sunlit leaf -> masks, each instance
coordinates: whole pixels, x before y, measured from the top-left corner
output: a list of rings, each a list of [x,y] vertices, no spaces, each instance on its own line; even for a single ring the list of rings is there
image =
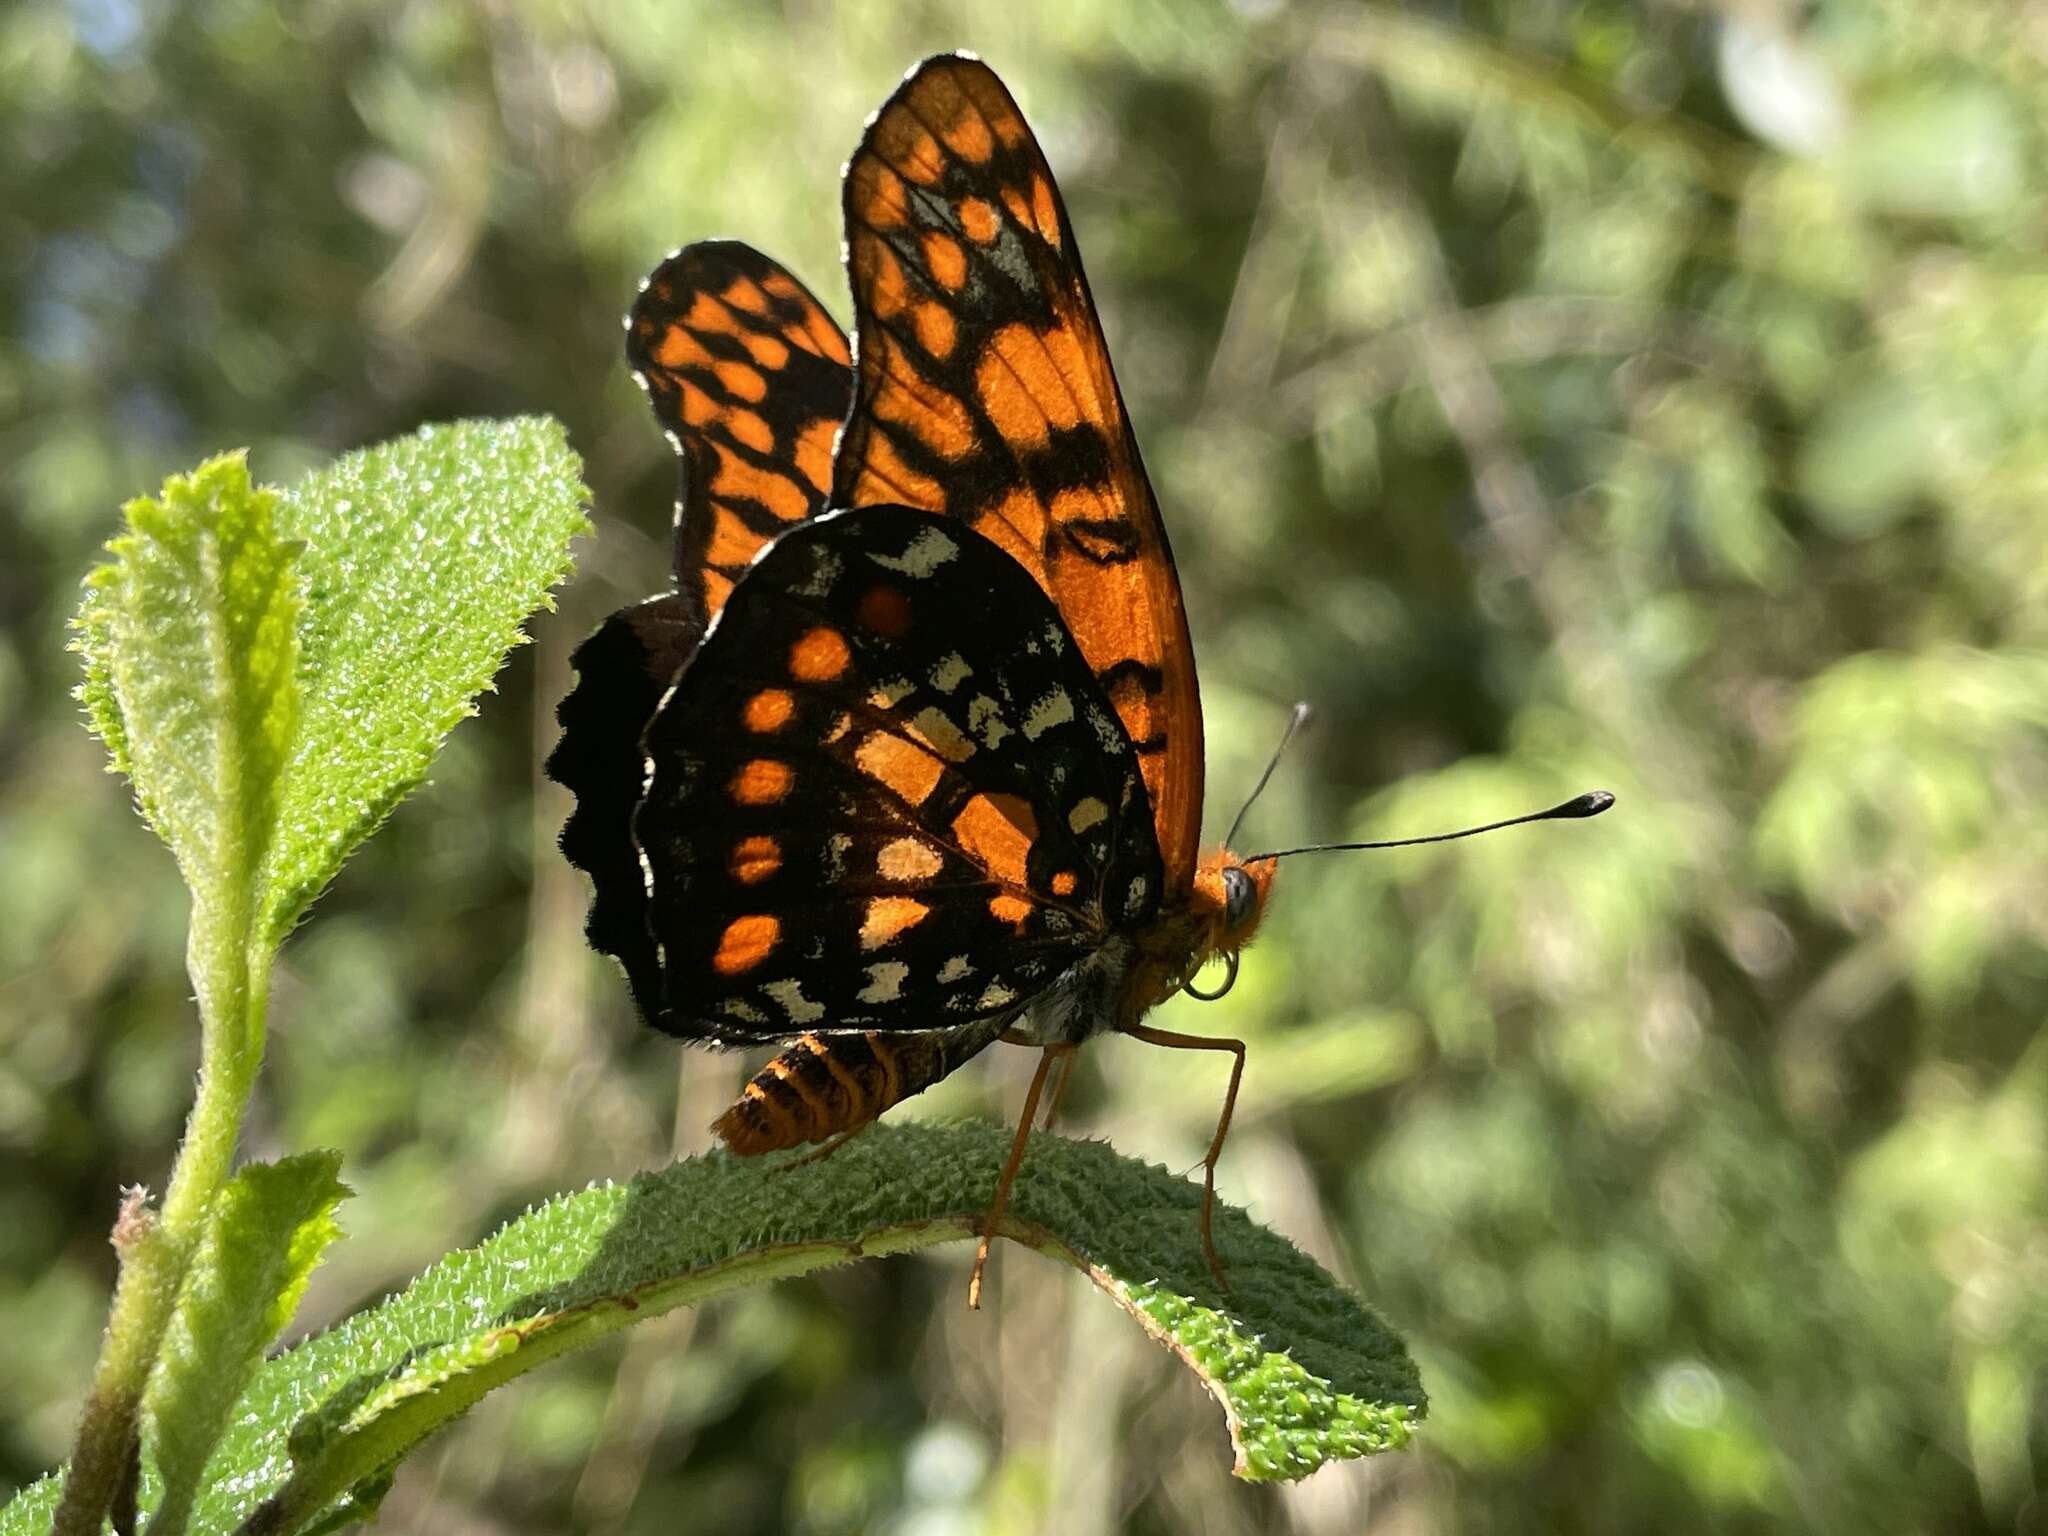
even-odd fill
[[[264,925],[273,939],[288,930],[353,849],[424,775],[441,738],[469,713],[508,649],[522,642],[519,627],[569,569],[568,541],[586,528],[581,467],[559,424],[544,418],[438,426],[343,458],[292,487],[279,511],[280,523],[303,541],[307,609],[299,671],[305,700],[279,810],[283,821],[265,869]]]
[[[290,1318],[322,1253],[340,1233],[332,1212],[349,1191],[339,1180],[340,1154],[315,1152],[243,1167],[219,1194],[213,1221],[191,1266],[145,1399],[145,1434],[163,1492],[149,1525],[150,1536],[173,1536],[184,1530],[205,1464],[262,1353]]]
[[[79,694],[117,769],[128,774],[143,812],[173,853],[198,904],[245,903],[276,819],[281,780],[299,720],[297,621],[301,604],[297,549],[282,533],[275,492],[252,486],[242,454],[230,454],[167,481],[159,498],[137,498],[124,509],[129,530],[107,546],[114,559],[92,572],[76,627],[88,674]]]
[[[444,1259],[400,1295],[264,1365],[244,1397],[209,1473],[194,1524],[201,1530],[297,1531],[337,1511],[368,1516],[402,1456],[489,1391],[550,1359],[680,1305],[844,1262],[972,1237],[1011,1137],[996,1125],[876,1127],[824,1162],[793,1173],[717,1152],[632,1181],[559,1198],[521,1218],[484,1243]],[[1397,1335],[1291,1244],[1227,1206],[1218,1208],[1215,1234],[1232,1293],[1219,1296],[1199,1246],[1199,1186],[1098,1144],[1035,1136],[1003,1225],[1004,1236],[1081,1270],[1194,1371],[1224,1410],[1237,1475],[1253,1481],[1298,1478],[1326,1463],[1404,1446],[1426,1407],[1415,1366]],[[26,1534],[47,1496],[39,1484],[0,1517],[0,1536]],[[1043,1283],[1008,1246],[994,1260],[1015,1268],[1007,1284]]]

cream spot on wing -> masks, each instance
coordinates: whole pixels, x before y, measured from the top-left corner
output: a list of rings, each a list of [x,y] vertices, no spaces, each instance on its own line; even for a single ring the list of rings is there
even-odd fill
[[[1100,798],[1089,797],[1076,804],[1069,814],[1068,823],[1071,831],[1077,835],[1082,835],[1105,820],[1108,815],[1108,808]]]
[[[802,582],[792,583],[791,590],[798,595],[821,599],[829,595],[838,581],[843,568],[838,557],[823,549],[815,549],[813,553],[814,567]],[[774,544],[770,539],[753,558],[756,564]]]
[[[937,979],[940,983],[947,984],[959,981],[973,974],[973,967],[963,954],[948,959],[937,973]]]
[[[1023,733],[1027,739],[1035,740],[1051,727],[1073,721],[1074,713],[1071,698],[1063,689],[1054,688],[1034,704],[1022,724]]]
[[[843,878],[846,856],[852,846],[852,838],[841,832],[828,837],[825,849],[826,876],[827,882],[835,882]]]
[[[1120,724],[1099,709],[1091,706],[1088,710],[1088,722],[1095,732],[1105,752],[1113,754],[1119,753],[1128,739]]]
[[[972,674],[972,667],[956,651],[946,657],[931,671],[930,683],[938,692],[949,693],[962,681]]]
[[[857,994],[857,1000],[866,1003],[881,1003],[897,1001],[900,997],[902,984],[909,974],[908,964],[892,961],[874,964],[867,967],[869,985]]]
[[[968,704],[967,717],[968,727],[984,746],[993,751],[1012,729],[1001,719],[1001,706],[993,699],[985,695],[978,695]]]
[[[869,702],[878,709],[893,710],[917,685],[908,678],[899,677],[879,684],[869,695]]]
[[[985,989],[978,1000],[978,1006],[985,1008],[997,1008],[1008,1005],[1016,1000],[1016,992],[993,981]]]
[[[792,1022],[799,1025],[808,1025],[824,1018],[826,1011],[823,1005],[806,999],[802,993],[801,983],[794,979],[786,979],[763,985],[760,990],[776,1002]]]
[[[1124,903],[1126,916],[1135,916],[1142,908],[1149,889],[1147,877],[1140,875],[1133,878],[1127,890]]]
[[[877,867],[880,874],[891,880],[907,882],[925,880],[938,873],[942,866],[941,856],[919,839],[906,837],[893,840],[882,847],[877,856]]]
[[[917,714],[911,723],[915,732],[931,749],[948,762],[959,763],[974,755],[975,747],[959,730],[945,713],[935,706],[928,706]]]
[[[872,553],[867,557],[875,564],[917,579],[927,578],[941,565],[953,559],[958,554],[958,545],[937,527],[926,527],[917,533],[900,558]]]

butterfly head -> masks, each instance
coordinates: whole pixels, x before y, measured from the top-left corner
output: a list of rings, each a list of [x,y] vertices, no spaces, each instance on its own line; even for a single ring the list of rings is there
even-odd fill
[[[1201,861],[1193,881],[1193,905],[1202,923],[1201,957],[1240,949],[1253,937],[1265,910],[1275,870],[1273,859],[1246,861],[1228,848],[1218,848]]]
[[[1220,997],[1234,983],[1239,952],[1251,941],[1261,921],[1271,889],[1275,866],[1271,859],[1246,861],[1226,847],[1217,849],[1200,862],[1191,884],[1189,906],[1191,951],[1181,975],[1183,988],[1204,1001]],[[1218,990],[1204,991],[1192,984],[1193,977],[1209,960],[1221,958],[1230,966],[1225,982]]]

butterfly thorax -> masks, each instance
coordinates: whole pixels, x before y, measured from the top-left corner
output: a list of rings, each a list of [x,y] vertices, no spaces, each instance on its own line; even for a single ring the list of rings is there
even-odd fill
[[[1072,1044],[1138,1023],[1152,1008],[1167,1000],[1211,959],[1235,954],[1251,941],[1263,913],[1274,873],[1271,860],[1249,865],[1228,849],[1219,848],[1203,859],[1182,899],[1171,903],[1144,926],[1111,934],[1092,953],[1069,969],[1031,1005],[1004,1037],[1015,1042],[1038,1045]]]

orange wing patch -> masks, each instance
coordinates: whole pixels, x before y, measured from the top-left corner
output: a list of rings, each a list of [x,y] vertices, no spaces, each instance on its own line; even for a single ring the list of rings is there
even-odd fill
[[[712,962],[715,970],[724,975],[731,975],[746,971],[761,963],[773,950],[780,936],[780,922],[771,915],[749,915],[736,919],[724,930]]]
[[[1029,804],[1017,796],[1005,794],[976,794],[953,820],[952,829],[961,849],[983,867],[993,879],[1016,887],[1026,886],[1026,861],[1039,832]]]
[[[977,245],[989,245],[996,239],[1001,227],[995,210],[986,199],[970,196],[962,199],[959,205],[958,214],[962,228]]]
[[[966,257],[961,245],[950,235],[937,231],[930,231],[925,234],[922,241],[926,267],[948,293],[960,291],[967,281]]]
[[[854,752],[855,763],[862,772],[887,787],[910,806],[919,806],[928,798],[944,772],[944,764],[939,757],[901,737],[886,731],[877,731],[864,739]]]
[[[1031,915],[1031,903],[1020,896],[1004,893],[991,898],[988,903],[989,912],[996,921],[1008,925],[1016,932],[1021,932],[1025,923]]]
[[[753,695],[744,707],[743,716],[747,729],[757,734],[766,734],[781,730],[793,715],[794,701],[790,693],[782,689],[765,689]]]
[[[820,626],[807,631],[791,648],[789,661],[792,677],[805,682],[829,681],[844,673],[850,659],[850,652],[844,636],[830,627]]]
[[[627,322],[627,357],[683,463],[677,503],[675,573],[679,598],[698,631],[715,615],[759,548],[783,528],[823,512],[831,478],[831,446],[852,395],[850,351],[843,333],[801,283],[768,258],[738,242],[714,241],[689,246],[664,262],[646,282]]]
[[[898,896],[872,898],[867,904],[860,936],[861,948],[869,950],[879,948],[895,940],[925,918],[929,910],[925,904],[911,898]]]
[[[890,501],[962,518],[1019,562],[1051,597],[1138,749],[1169,887],[1180,888],[1193,876],[1202,799],[1201,717],[1192,653],[1171,553],[1129,426],[1069,225],[1049,167],[1010,95],[992,72],[972,59],[940,57],[920,66],[876,116],[848,169],[844,190],[848,258],[860,338],[854,398],[834,467],[832,505],[853,507]]]
[[[758,806],[777,803],[788,794],[794,781],[794,775],[787,764],[771,759],[750,759],[733,778],[729,787],[732,798],[741,805]]]
[[[774,838],[756,834],[743,839],[734,846],[728,862],[729,874],[742,884],[755,885],[771,877],[781,868],[782,858],[780,846]]]

